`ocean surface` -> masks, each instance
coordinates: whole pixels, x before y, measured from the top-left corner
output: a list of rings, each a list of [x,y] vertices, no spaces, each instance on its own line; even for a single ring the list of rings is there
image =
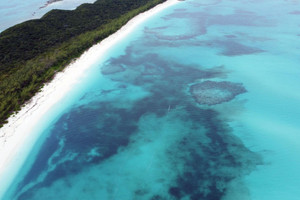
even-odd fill
[[[299,200],[300,192],[300,66],[299,58],[300,38],[300,3],[296,0],[188,0],[179,3],[150,18],[121,42],[115,46],[94,65],[90,67],[86,75],[74,88],[41,122],[40,137],[10,188],[1,199],[8,200],[55,200],[59,199],[68,200],[174,200]]]
[[[96,0],[60,0],[56,1],[40,0],[0,0],[0,32],[1,32],[10,27],[16,24],[32,19],[36,19],[42,17],[44,14],[53,9],[67,9],[69,10],[74,9],[78,6],[84,3],[92,3]],[[52,1],[54,3],[48,3]]]

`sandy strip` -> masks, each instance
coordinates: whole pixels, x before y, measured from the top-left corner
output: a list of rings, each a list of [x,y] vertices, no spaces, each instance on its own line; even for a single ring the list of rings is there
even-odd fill
[[[46,84],[40,92],[32,98],[32,100],[23,107],[16,115],[9,118],[7,123],[0,130],[0,198],[3,196],[4,192],[10,184],[13,178],[24,161],[29,152],[28,144],[34,144],[39,135],[33,135],[33,129],[38,125],[40,118],[44,115],[71,90],[73,85],[79,81],[89,67],[101,58],[99,57],[102,55],[110,48],[129,34],[136,27],[148,18],[152,16],[166,8],[178,3],[178,0],[170,0],[158,5],[150,10],[140,14],[131,20],[117,32],[89,49],[84,53],[74,62],[65,68],[64,72],[59,72],[50,83]]]

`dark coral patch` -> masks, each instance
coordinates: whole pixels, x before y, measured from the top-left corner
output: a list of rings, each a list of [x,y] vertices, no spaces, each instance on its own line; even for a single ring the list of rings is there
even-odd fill
[[[103,75],[114,74],[120,72],[125,71],[125,68],[120,65],[106,65],[101,68],[101,72]]]
[[[231,133],[231,128],[219,118],[219,113],[211,109],[200,109],[195,106],[190,106],[186,109],[190,111],[187,118],[194,121],[194,128],[191,128],[190,134],[183,138],[179,145],[173,146],[169,156],[175,161],[177,157],[178,161],[174,163],[174,169],[178,169],[178,163],[184,163],[183,170],[180,170],[179,175],[173,186],[172,184],[168,191],[169,195],[173,197],[172,199],[209,200],[219,200],[223,198],[230,189],[230,182],[234,181],[248,174],[257,167],[255,166],[262,164],[262,161],[260,156],[246,148],[240,139]],[[205,131],[199,131],[200,126],[205,126]]]
[[[246,89],[241,85],[243,84],[229,82],[227,81],[218,82],[210,81],[204,81],[204,82],[192,85],[190,88],[190,91],[192,95],[199,104],[208,105],[213,105],[220,104],[224,102],[227,102],[233,99],[238,95],[246,92]]]
[[[227,56],[234,56],[247,55],[251,54],[260,53],[264,52],[264,50],[257,48],[249,46],[239,43],[235,41],[230,40],[226,40],[224,41],[214,41],[213,43],[217,46],[224,48],[224,49],[221,54]]]
[[[296,15],[300,15],[300,11],[298,10],[294,11],[293,11],[288,14]]]

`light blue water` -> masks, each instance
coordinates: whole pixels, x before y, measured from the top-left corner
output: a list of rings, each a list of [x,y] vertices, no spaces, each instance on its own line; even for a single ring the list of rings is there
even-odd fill
[[[14,25],[25,21],[31,19],[36,19],[42,17],[46,13],[52,9],[74,9],[78,6],[84,3],[92,3],[96,0],[64,0],[55,2],[47,5],[47,0],[27,0],[23,1],[19,0],[0,0],[0,32]]]
[[[296,1],[274,1],[188,0],[163,11],[140,26],[121,43],[108,52],[106,58],[90,68],[88,75],[82,80],[80,88],[74,89],[67,104],[59,108],[60,114],[49,114],[54,121],[46,127],[39,142],[7,193],[4,199],[30,200],[41,199],[98,199],[129,200],[135,199],[248,200],[298,200],[300,195],[300,122],[300,72],[298,52],[299,48],[300,3]]]

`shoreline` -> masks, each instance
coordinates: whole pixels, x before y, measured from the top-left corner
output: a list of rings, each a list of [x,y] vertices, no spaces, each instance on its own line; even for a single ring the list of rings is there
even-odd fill
[[[42,6],[38,8],[41,9],[45,8],[51,4],[61,1],[64,1],[62,0],[49,0]]]
[[[46,84],[44,86],[29,102],[25,104],[19,112],[9,118],[7,123],[0,129],[0,176],[3,181],[4,179],[6,183],[0,182],[0,197],[4,197],[3,196],[17,174],[21,166],[25,161],[28,155],[39,135],[35,135],[33,130],[38,124],[41,118],[71,90],[73,85],[79,81],[81,77],[83,77],[90,66],[97,62],[108,49],[112,48],[115,44],[123,39],[135,29],[139,25],[150,17],[171,6],[180,2],[177,0],[167,0],[167,1],[156,6],[147,11],[139,14],[133,18],[115,33],[106,38],[86,51],[78,58],[73,62],[65,67],[63,71],[58,73],[54,76],[53,80]],[[29,144],[29,149],[26,143]],[[25,146],[26,148],[24,153]]]

